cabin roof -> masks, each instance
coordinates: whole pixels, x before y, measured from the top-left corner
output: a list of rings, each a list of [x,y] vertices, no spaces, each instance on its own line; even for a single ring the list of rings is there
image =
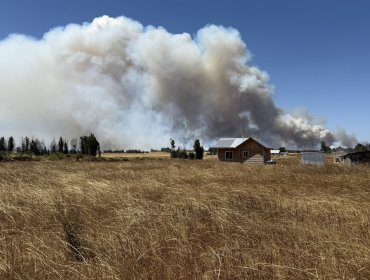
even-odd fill
[[[272,149],[270,147],[263,142],[259,140],[257,140],[251,137],[247,138],[220,138],[215,145],[214,148],[235,148],[237,147],[248,140],[251,139],[255,141],[264,147],[268,149]]]
[[[363,155],[370,155],[370,151],[353,151],[355,152],[351,152],[343,155],[341,155],[345,157],[347,156],[356,155],[354,154]]]

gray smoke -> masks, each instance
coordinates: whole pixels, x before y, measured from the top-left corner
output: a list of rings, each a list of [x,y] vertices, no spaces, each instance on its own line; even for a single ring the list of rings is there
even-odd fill
[[[346,147],[354,147],[358,142],[358,141],[354,135],[348,135],[344,129],[338,129],[335,134],[337,141],[342,145]]]
[[[55,28],[47,33],[39,40],[21,35],[11,35],[0,43],[0,92],[1,96],[0,111],[0,126],[3,134],[17,136],[27,135],[48,139],[62,135],[71,138],[93,131],[106,146],[128,148],[146,148],[167,146],[171,137],[189,145],[196,137],[211,144],[217,137],[240,136],[242,130],[245,135],[257,137],[275,146],[283,143],[288,146],[313,147],[323,140],[330,144],[336,141],[334,134],[322,125],[316,124],[307,114],[289,115],[276,107],[271,96],[272,88],[268,83],[268,74],[250,65],[250,53],[237,30],[220,26],[209,25],[198,31],[194,39],[188,34],[171,34],[164,29],[150,26],[144,28],[140,23],[124,17],[114,18],[103,16],[90,23]]]

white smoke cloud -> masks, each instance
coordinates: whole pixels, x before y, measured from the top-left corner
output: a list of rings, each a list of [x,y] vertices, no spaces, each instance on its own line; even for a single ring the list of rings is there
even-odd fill
[[[283,143],[298,146],[316,146],[322,138],[330,145],[335,139],[334,135],[322,125],[316,124],[304,114],[297,116],[287,115],[275,106],[271,96],[272,88],[268,83],[268,74],[250,65],[250,54],[238,31],[234,29],[211,25],[199,30],[194,39],[188,34],[171,34],[162,28],[144,27],[139,23],[125,17],[113,18],[104,16],[82,25],[69,25],[51,30],[40,40],[20,35],[11,35],[0,43],[0,92],[1,96],[0,111],[0,126],[3,134],[18,137],[27,135],[48,139],[61,135],[70,138],[94,132],[105,146],[128,148],[146,148],[167,146],[171,137],[189,145],[197,137],[209,143],[222,136],[240,136],[242,130],[251,136],[258,137],[272,144]]]

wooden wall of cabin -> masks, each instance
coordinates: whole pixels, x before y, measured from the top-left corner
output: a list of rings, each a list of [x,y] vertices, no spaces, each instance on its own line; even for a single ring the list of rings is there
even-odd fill
[[[265,162],[269,160],[271,160],[271,156],[270,149],[268,149],[264,147],[255,141],[253,140],[249,140],[244,143],[235,149],[229,148],[218,149],[218,158],[221,162],[222,161],[242,162],[249,158],[257,154],[265,155],[264,156],[264,160]],[[233,159],[231,160],[226,160],[226,159],[225,155],[226,151],[232,151],[233,153]],[[248,158],[243,158],[243,151],[247,151],[249,155],[248,154]]]

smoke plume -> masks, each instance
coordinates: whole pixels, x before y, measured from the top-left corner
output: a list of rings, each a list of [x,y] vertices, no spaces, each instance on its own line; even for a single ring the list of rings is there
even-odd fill
[[[271,96],[272,88],[268,83],[268,74],[250,65],[251,56],[238,31],[232,28],[210,25],[200,29],[193,38],[188,34],[172,34],[160,27],[143,27],[140,23],[124,17],[114,18],[104,16],[82,25],[73,24],[53,29],[45,34],[40,40],[21,35],[11,35],[0,42],[0,125],[3,135],[19,137],[27,135],[48,139],[62,135],[70,138],[93,132],[106,147],[139,148],[161,147],[169,145],[169,139],[173,138],[189,146],[196,137],[211,144],[217,137],[228,137],[245,135],[257,137],[273,145],[285,144],[301,147],[314,147],[323,139],[328,145],[336,141],[334,134],[322,125],[315,124],[307,114],[289,115],[276,107]],[[347,138],[342,130],[341,139]]]

